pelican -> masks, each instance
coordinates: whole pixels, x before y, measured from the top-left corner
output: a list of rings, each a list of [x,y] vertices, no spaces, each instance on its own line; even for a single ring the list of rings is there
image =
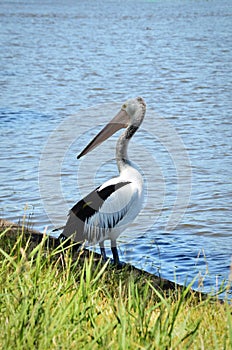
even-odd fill
[[[91,245],[99,243],[102,259],[107,260],[104,244],[104,240],[110,240],[113,260],[116,265],[120,264],[116,241],[119,236],[138,215],[142,207],[144,190],[142,177],[140,173],[131,163],[128,158],[127,152],[129,141],[141,125],[145,115],[146,109],[145,101],[140,97],[127,100],[122,106],[119,112],[94,138],[77,157],[78,159],[90,152],[120,129],[126,128],[117,141],[116,150],[116,159],[119,172],[119,176],[109,180],[94,190],[72,207],[69,213],[67,222],[60,237],[65,238],[69,238],[82,245],[86,242]]]

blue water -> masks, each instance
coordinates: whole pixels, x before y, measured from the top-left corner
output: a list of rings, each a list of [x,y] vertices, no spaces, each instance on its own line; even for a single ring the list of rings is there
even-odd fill
[[[117,175],[117,170],[114,160],[114,147],[118,135],[78,163],[76,156],[104,124],[111,119],[126,99],[141,95],[146,101],[148,108],[145,121],[130,146],[130,156],[143,173],[146,185],[146,198],[142,212],[138,218],[119,240],[120,254],[122,259],[163,277],[183,283],[196,277],[195,287],[205,291],[217,290],[222,282],[229,279],[232,250],[231,217],[231,172],[232,167],[231,142],[232,25],[232,8],[230,0],[214,1],[133,1],[115,2],[111,1],[85,2],[74,1],[60,2],[44,1],[41,5],[36,2],[3,1],[0,10],[0,63],[0,111],[1,149],[0,162],[1,204],[0,209],[1,217],[14,221],[22,220],[23,216],[29,217],[36,229],[50,231],[55,227],[65,223],[68,210],[81,197],[110,177]]]

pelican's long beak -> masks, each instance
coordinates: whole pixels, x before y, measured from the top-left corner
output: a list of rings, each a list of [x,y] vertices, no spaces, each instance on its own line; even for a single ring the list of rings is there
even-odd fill
[[[78,159],[85,155],[89,152],[95,148],[111,136],[116,132],[122,128],[126,128],[128,125],[129,121],[129,117],[126,111],[122,109],[121,110],[95,137],[94,138],[85,148],[77,157]]]

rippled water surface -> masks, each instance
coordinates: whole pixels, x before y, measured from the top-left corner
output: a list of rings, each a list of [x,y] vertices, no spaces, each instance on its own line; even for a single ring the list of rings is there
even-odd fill
[[[87,143],[114,114],[127,98],[142,95],[147,103],[146,120],[130,144],[130,157],[143,173],[146,185],[146,199],[141,214],[128,230],[120,238],[120,253],[123,260],[177,282],[184,283],[198,275],[195,286],[207,291],[217,288],[224,279],[228,280],[230,271],[232,248],[231,217],[231,126],[232,104],[231,100],[232,64],[231,50],[232,24],[232,8],[230,0],[214,1],[111,1],[87,2],[71,1],[63,2],[44,1],[41,5],[35,2],[3,1],[0,11],[0,62],[0,115],[1,217],[18,222],[26,214],[32,221],[36,229],[49,231],[65,222],[68,209],[83,195],[110,177],[117,175],[117,168],[114,161],[114,148],[117,135],[79,162],[75,157]]]

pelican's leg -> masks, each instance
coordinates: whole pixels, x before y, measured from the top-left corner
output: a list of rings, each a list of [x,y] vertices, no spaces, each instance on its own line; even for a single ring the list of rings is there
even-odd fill
[[[107,261],[107,258],[104,245],[104,241],[103,241],[99,243],[101,254],[104,261]]]
[[[114,264],[119,265],[120,265],[120,262],[117,248],[116,243],[116,241],[114,240],[112,241],[111,242],[111,249],[113,256]]]

